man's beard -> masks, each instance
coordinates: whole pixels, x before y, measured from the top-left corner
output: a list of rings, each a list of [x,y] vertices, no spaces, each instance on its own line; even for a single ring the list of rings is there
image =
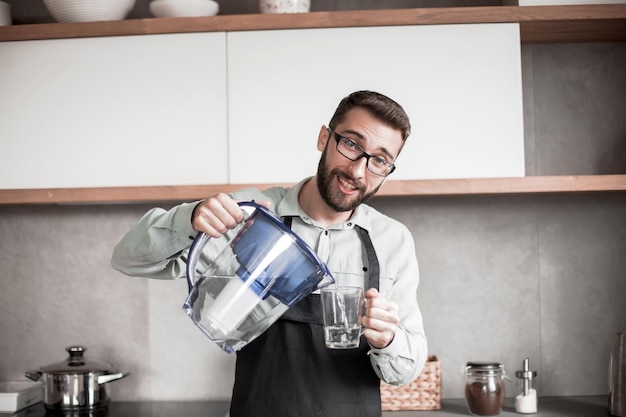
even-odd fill
[[[336,168],[330,171],[327,169],[327,162],[326,153],[329,148],[327,147],[322,154],[318,163],[317,180],[318,189],[322,198],[328,206],[338,212],[345,212],[352,211],[360,205],[374,196],[382,184],[382,182],[373,190],[369,193],[365,193],[361,187],[361,183],[355,180],[346,173],[342,172]],[[336,175],[353,181],[358,186],[358,193],[354,199],[349,199],[340,191],[334,192],[331,188],[331,183]]]

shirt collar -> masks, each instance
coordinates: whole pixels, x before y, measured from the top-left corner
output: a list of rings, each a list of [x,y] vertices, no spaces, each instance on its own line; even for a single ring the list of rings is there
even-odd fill
[[[279,217],[292,216],[297,216],[304,219],[308,217],[299,204],[298,199],[299,194],[304,184],[314,177],[308,177],[298,183],[286,191],[287,192],[284,197],[276,207],[276,212]],[[351,228],[357,225],[369,231],[371,230],[371,219],[369,215],[370,207],[362,203],[360,206],[356,208],[354,215],[350,219],[335,227],[343,229]]]

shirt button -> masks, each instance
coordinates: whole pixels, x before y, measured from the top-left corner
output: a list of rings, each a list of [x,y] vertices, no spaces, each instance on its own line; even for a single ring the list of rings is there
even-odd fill
[[[323,233],[326,235],[330,234],[329,233],[329,231],[327,230]]]

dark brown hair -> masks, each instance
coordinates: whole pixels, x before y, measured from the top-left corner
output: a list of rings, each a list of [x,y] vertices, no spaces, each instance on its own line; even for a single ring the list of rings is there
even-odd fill
[[[376,92],[362,90],[364,91],[357,91],[343,98],[337,108],[329,123],[329,128],[335,128],[337,124],[341,123],[345,117],[346,113],[353,108],[358,107],[364,108],[373,116],[382,122],[391,127],[400,131],[402,135],[403,144],[411,133],[411,127],[409,119],[403,108],[396,102],[390,98],[382,94]]]

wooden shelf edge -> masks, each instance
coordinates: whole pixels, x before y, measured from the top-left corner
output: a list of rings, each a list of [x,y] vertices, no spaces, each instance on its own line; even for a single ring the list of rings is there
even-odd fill
[[[458,195],[527,194],[554,193],[574,193],[626,191],[626,175],[591,175],[587,176],[531,176],[515,178],[488,178],[420,180],[390,181],[385,184],[378,193],[379,196],[435,196]]]
[[[598,176],[546,176],[511,178],[445,179],[437,180],[398,180],[386,182],[376,196],[382,197],[405,197],[471,195],[496,195],[552,193],[621,192],[626,191],[626,175],[602,175]],[[0,190],[0,205],[43,204],[82,204],[129,203],[195,201],[222,192],[230,192],[244,188],[254,187],[264,189],[274,186],[292,187],[293,183],[268,183],[264,184],[227,184],[205,185],[125,187],[32,189],[10,189]]]
[[[286,29],[377,26],[455,24],[472,23],[520,23],[522,42],[591,41],[621,41],[626,39],[626,4],[604,4],[599,5],[549,6],[496,6],[367,10],[312,12],[303,14],[261,14],[221,15],[210,17],[164,18],[129,19],[120,21],[69,23],[52,23],[0,26],[0,41],[31,40],[180,33]]]
[[[108,187],[84,188],[29,189],[0,190],[0,205],[5,204],[71,204],[116,203],[133,203],[167,201],[195,201],[222,192],[229,193],[243,188],[254,187],[289,186],[294,185],[287,183],[275,184],[221,184],[199,185],[164,186]]]

